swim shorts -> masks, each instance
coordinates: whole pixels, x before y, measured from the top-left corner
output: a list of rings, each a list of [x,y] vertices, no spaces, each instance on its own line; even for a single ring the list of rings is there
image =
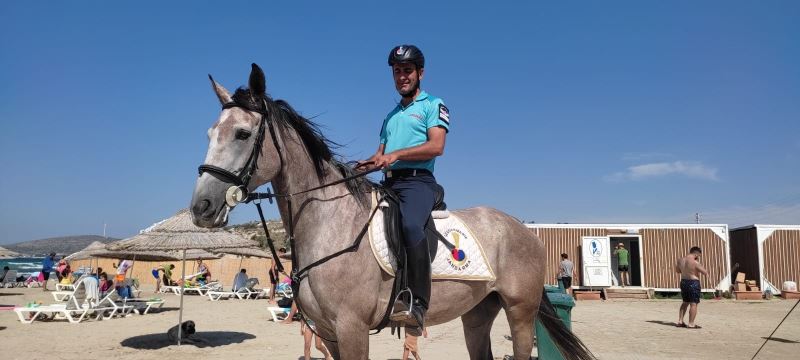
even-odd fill
[[[696,304],[700,302],[701,292],[701,286],[699,280],[687,279],[682,279],[680,283],[681,294],[683,302]]]
[[[618,268],[619,271],[623,271],[625,272],[629,271],[629,265],[619,265]]]

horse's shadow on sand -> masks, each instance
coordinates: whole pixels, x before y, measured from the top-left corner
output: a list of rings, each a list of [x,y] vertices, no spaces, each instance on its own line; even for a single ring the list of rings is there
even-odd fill
[[[191,338],[182,344],[182,346],[192,346],[200,348],[215,347],[244,342],[246,340],[255,339],[256,335],[240,332],[218,331],[209,331],[207,332],[198,332],[193,334]],[[123,340],[120,344],[125,347],[136,349],[149,350],[153,350],[160,349],[175,345],[177,344],[168,338],[167,333],[158,333],[136,336]]]

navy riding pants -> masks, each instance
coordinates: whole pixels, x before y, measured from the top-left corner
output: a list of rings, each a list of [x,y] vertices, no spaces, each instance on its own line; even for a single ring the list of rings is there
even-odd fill
[[[404,237],[404,246],[408,248],[415,247],[426,240],[425,226],[429,218],[435,202],[435,193],[434,189],[436,182],[434,176],[426,174],[418,174],[417,176],[397,177],[388,179],[383,183],[390,187],[398,196],[400,203],[401,220]]]

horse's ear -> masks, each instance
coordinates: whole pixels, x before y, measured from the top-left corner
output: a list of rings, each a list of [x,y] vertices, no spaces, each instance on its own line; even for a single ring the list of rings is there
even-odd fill
[[[210,74],[208,75],[212,85],[212,87],[219,100],[221,104],[225,105],[224,104],[232,102],[231,94],[221,85],[216,82]]]
[[[266,93],[266,85],[264,72],[262,70],[256,63],[252,63],[252,68],[251,73],[249,79],[249,87],[251,92],[255,95],[262,95]]]

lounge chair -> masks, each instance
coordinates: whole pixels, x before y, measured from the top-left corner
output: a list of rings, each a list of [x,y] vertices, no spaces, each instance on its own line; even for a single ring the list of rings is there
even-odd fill
[[[132,306],[132,311],[140,315],[144,315],[148,313],[152,308],[160,309],[164,305],[165,301],[164,299],[156,298],[147,299],[145,298],[135,298],[133,299],[126,299],[119,301],[123,305]]]
[[[0,279],[0,287],[6,288],[18,286],[19,284],[17,281],[17,271],[15,270],[8,270],[4,275],[2,279]]]
[[[293,294],[292,289],[289,283],[282,282],[282,283],[277,284],[276,289],[276,293],[279,294],[284,297],[291,298],[293,297]]]
[[[258,284],[258,278],[249,278],[245,284],[245,285],[233,291],[224,291],[220,289],[207,291],[206,294],[211,301],[217,301],[221,299],[227,299],[235,297],[241,299],[268,297],[269,293],[269,289],[258,289],[254,287]]]
[[[273,307],[267,307],[268,310],[272,316],[272,318],[274,322],[278,322],[286,319],[286,318],[291,311],[291,308]]]
[[[175,286],[169,285],[162,285],[159,290],[159,293],[174,293],[175,295],[179,295],[180,290],[180,286],[174,285]]]
[[[205,296],[207,291],[219,291],[222,289],[222,285],[218,282],[211,282],[204,285],[199,286],[195,287],[183,287],[184,294],[195,293],[201,296]]]
[[[74,293],[77,288],[77,284],[83,281],[83,279],[87,277],[87,275],[84,275],[77,279],[73,284],[69,284],[73,287],[69,290],[59,290],[51,292],[52,296],[53,296],[55,301],[66,301],[72,297]],[[57,284],[55,288],[59,289],[59,285],[65,285],[63,284]]]
[[[97,289],[96,279],[92,278],[85,278],[76,284],[75,289],[67,300],[67,304],[38,305],[34,304],[22,307],[15,307],[14,310],[22,323],[30,324],[36,320],[41,318],[41,315],[50,315],[44,317],[52,319],[59,317],[65,318],[71,323],[79,323],[94,313],[96,319],[107,319],[113,317],[118,314],[127,314],[133,307],[129,305],[118,305],[109,299],[115,294],[113,290],[105,297],[99,300],[91,297],[87,297],[87,281],[95,281],[92,288]]]

